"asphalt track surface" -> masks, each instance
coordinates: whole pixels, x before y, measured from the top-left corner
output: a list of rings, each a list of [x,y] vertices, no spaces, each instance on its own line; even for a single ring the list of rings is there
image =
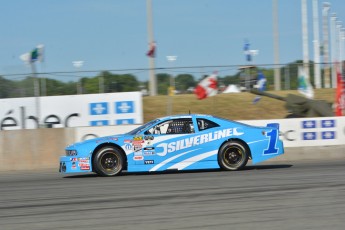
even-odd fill
[[[52,171],[20,172],[1,172],[0,177],[0,229],[40,230],[59,229],[219,229],[269,229],[328,229],[345,229],[345,159],[336,161],[272,162],[264,165],[247,167],[243,170],[235,172],[215,171],[205,171],[153,174],[127,174],[117,177],[107,178],[99,177],[93,174],[83,175],[64,176]]]

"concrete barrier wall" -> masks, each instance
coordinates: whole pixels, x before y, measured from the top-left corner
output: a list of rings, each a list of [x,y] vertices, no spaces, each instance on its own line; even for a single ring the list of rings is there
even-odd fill
[[[59,157],[60,155],[64,155],[64,148],[69,144],[73,143],[75,137],[73,128],[61,128],[45,129],[24,130],[0,131],[0,171],[9,170],[31,170],[51,168],[56,168],[58,171]]]
[[[308,147],[291,147],[285,148],[285,154],[280,156],[276,158],[271,159],[268,161],[284,161],[284,162],[300,160],[324,160],[324,161],[336,159],[345,159],[345,145],[334,145],[330,146],[326,146]]]
[[[58,170],[59,162],[59,157],[64,154],[64,150],[66,146],[77,141],[76,138],[79,136],[77,128],[56,128],[52,129],[42,128],[44,129],[24,130],[0,131],[0,171],[23,170],[54,169]],[[323,159],[325,160],[338,158],[341,159],[345,159],[345,145],[332,146],[304,147],[291,147],[285,149],[285,154],[274,159],[271,161],[287,161],[300,160]],[[119,130],[113,129],[114,133],[118,133]]]

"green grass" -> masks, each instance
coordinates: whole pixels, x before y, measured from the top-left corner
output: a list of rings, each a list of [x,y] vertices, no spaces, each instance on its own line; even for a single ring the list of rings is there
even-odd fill
[[[190,113],[209,114],[214,115],[234,120],[272,119],[282,119],[287,115],[287,111],[285,108],[285,102],[263,96],[260,101],[255,105],[252,102],[256,95],[246,92],[241,93],[219,94],[213,97],[210,97],[203,100],[198,100],[194,94],[175,95],[171,97],[165,96],[151,96],[143,98],[144,122],[149,121],[158,117],[162,117],[168,115],[168,109],[169,101],[171,101],[171,114],[186,114]],[[333,103],[335,95],[335,89],[318,89],[314,91],[315,95],[314,99],[327,101]],[[269,93],[284,96],[291,94],[301,95],[295,90],[291,90],[289,91],[269,91]]]

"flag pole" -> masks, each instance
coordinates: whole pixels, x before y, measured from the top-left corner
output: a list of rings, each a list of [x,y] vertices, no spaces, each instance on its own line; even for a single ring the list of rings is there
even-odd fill
[[[305,76],[306,81],[309,81],[309,58],[308,39],[308,19],[307,6],[307,2],[306,0],[302,0],[301,10],[302,12],[302,33],[303,59],[303,65]]]
[[[37,77],[36,69],[35,65],[33,61],[30,62],[30,63],[32,71],[32,74],[34,82],[34,93],[36,108],[36,116],[37,128],[40,128],[40,100],[39,95],[40,97],[39,81]]]
[[[170,115],[171,115],[173,110],[173,97],[175,94],[175,81],[174,76],[172,71],[173,67],[173,63],[176,61],[177,57],[178,56],[174,56],[170,55],[172,56],[166,56],[167,59],[170,64],[171,71],[170,74],[170,83],[168,89],[168,97],[167,114]]]
[[[156,96],[157,94],[157,82],[155,74],[155,66],[154,57],[149,57],[149,90],[150,96]],[[147,3],[147,22],[148,38],[149,44],[153,44],[154,43],[153,34],[153,28],[152,9],[152,0],[147,0],[146,5]]]

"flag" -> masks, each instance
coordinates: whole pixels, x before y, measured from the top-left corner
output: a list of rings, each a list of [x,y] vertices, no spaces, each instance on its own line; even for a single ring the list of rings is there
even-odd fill
[[[217,72],[214,72],[213,74],[205,78],[199,82],[194,91],[194,92],[199,100],[204,99],[208,97],[216,95],[218,93],[217,82]]]
[[[306,76],[306,74],[303,66],[299,66],[298,69],[298,92],[299,92],[308,98],[311,99],[315,96],[314,95],[313,89],[309,81],[309,76]]]
[[[30,52],[23,54],[20,57],[21,60],[28,64],[31,63],[33,63],[37,61],[39,62],[43,62],[44,45],[38,45],[37,47]]]
[[[155,42],[151,42],[149,45],[149,49],[147,53],[146,54],[147,56],[153,58],[155,57],[156,49],[156,44]]]
[[[243,50],[244,48],[244,53],[247,61],[250,62],[252,60],[251,56],[250,45],[248,41],[245,41],[244,47]]]
[[[266,78],[261,71],[258,74],[257,89],[262,92],[266,90]],[[261,98],[262,97],[258,95],[254,98],[253,103],[254,104],[256,104]]]
[[[338,116],[343,116],[343,111],[345,108],[345,83],[339,70],[339,68],[335,68],[337,69],[337,86],[336,91],[335,108],[335,115]]]

